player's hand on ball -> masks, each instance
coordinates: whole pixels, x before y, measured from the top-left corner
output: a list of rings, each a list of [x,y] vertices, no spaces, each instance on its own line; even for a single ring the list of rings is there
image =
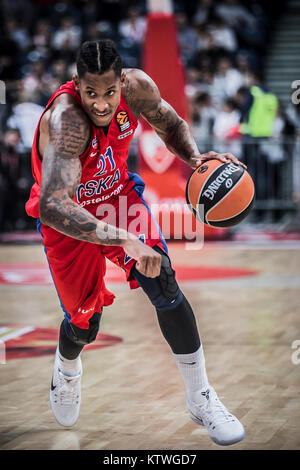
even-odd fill
[[[219,153],[212,151],[211,151],[204,154],[200,154],[198,155],[200,156],[191,158],[190,162],[190,166],[194,169],[195,169],[201,165],[206,161],[214,159],[218,160],[223,163],[227,163],[232,162],[237,165],[241,166],[245,169],[247,169],[246,165],[237,159],[233,154],[229,153]]]
[[[142,242],[138,239],[128,238],[125,242],[123,246],[124,250],[127,254],[127,255],[136,260],[136,267],[139,272],[145,276],[150,278],[154,278],[160,275],[161,265],[161,255],[154,250],[150,247]]]

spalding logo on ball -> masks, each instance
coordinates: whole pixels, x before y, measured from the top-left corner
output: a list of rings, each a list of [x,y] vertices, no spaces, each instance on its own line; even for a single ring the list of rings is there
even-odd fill
[[[242,167],[231,162],[227,163],[223,163],[218,160],[209,160],[196,169],[189,178],[186,188],[186,199],[188,204],[196,218],[203,223],[215,227],[222,228],[234,226],[243,220],[249,213],[253,206],[255,194],[255,190],[253,180],[247,171]]]

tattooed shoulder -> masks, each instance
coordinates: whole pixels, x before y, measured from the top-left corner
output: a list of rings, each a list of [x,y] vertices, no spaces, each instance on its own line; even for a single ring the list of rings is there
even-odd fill
[[[136,116],[138,117],[146,110],[152,110],[156,108],[161,98],[160,97],[159,90],[154,82],[146,73],[139,69],[131,69],[125,71],[126,77],[123,92],[125,98],[127,103]]]
[[[54,197],[61,200],[67,197],[74,197],[76,190],[81,178],[81,163],[79,158],[86,148],[89,137],[89,123],[83,111],[76,105],[63,102],[58,104],[52,109],[48,121],[48,140],[43,153],[42,178],[40,206],[45,206],[49,209],[48,201]]]
[[[49,119],[49,141],[53,146],[57,154],[65,158],[77,156],[81,155],[85,151],[90,135],[90,128],[87,117],[82,109],[76,104],[58,104],[53,110]]]
[[[147,74],[140,70],[136,69],[133,69],[128,72],[126,71],[125,91],[124,95],[127,102],[130,107],[138,116],[142,115],[157,132],[162,133],[166,133],[173,132],[180,124],[180,119],[175,111],[166,101],[161,98],[159,90],[155,83]]]

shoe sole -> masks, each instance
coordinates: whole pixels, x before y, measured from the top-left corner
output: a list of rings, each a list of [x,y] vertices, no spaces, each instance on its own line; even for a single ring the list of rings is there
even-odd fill
[[[245,430],[241,435],[230,441],[222,441],[218,440],[214,437],[209,434],[210,438],[217,444],[223,446],[233,445],[234,444],[239,442],[245,438]],[[194,415],[190,412],[190,417],[192,421],[199,425],[204,426],[203,421],[199,418]]]
[[[245,432],[243,432],[243,434],[233,440],[229,441],[219,441],[217,440],[211,436],[210,436],[213,441],[217,444],[223,446],[227,446],[235,444],[243,440],[245,436]]]

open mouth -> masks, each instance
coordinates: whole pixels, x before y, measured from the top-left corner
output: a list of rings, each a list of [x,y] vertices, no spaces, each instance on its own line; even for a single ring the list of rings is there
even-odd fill
[[[93,110],[92,113],[95,115],[99,118],[105,118],[109,116],[110,114],[110,112],[100,113]]]

